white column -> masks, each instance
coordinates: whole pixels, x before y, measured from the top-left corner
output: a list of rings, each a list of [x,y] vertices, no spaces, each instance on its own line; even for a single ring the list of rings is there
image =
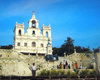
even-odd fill
[[[29,21],[29,27],[31,27],[31,23],[32,24],[30,20]]]

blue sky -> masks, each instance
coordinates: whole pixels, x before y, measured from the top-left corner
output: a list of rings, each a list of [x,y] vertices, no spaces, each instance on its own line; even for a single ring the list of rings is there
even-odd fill
[[[90,49],[94,48],[98,48],[99,45],[100,47],[100,0],[0,0],[0,45],[6,45],[13,44],[13,38],[14,34],[13,32],[16,21],[19,23],[23,23],[24,21],[25,27],[26,30],[28,26],[28,20],[31,19],[33,12],[32,13],[33,9],[35,11],[36,19],[39,20],[39,28],[42,29],[42,25],[48,26],[49,24],[51,25],[52,33],[51,32],[52,38],[52,46],[55,47],[60,47],[68,37],[70,37],[75,40],[74,43],[75,46],[79,46],[86,47],[90,46]]]

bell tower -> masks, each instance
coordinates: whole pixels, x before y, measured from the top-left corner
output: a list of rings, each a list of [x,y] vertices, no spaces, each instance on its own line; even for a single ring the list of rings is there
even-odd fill
[[[32,17],[29,21],[28,24],[29,22],[29,27],[36,28],[38,28],[38,24],[39,22],[40,21],[36,20],[35,15],[35,13],[33,13]]]
[[[36,36],[40,36],[40,32],[39,25],[38,26],[39,22],[36,18],[35,15],[34,11],[35,12],[34,10],[33,13],[32,17],[29,21],[28,20],[29,26],[27,29],[27,35],[30,35],[34,37]]]
[[[13,45],[14,43],[14,48],[15,48],[19,45],[17,44],[18,42],[17,38],[19,37],[20,38],[22,36],[24,36],[24,31],[25,27],[24,26],[24,21],[23,24],[18,24],[16,21],[15,27],[13,33],[14,31],[14,40]]]

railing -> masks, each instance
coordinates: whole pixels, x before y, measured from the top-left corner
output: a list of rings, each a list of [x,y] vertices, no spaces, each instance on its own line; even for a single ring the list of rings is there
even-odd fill
[[[97,77],[91,76],[73,76],[69,77],[63,76],[50,76],[52,77],[46,76],[35,76],[37,77],[31,76],[0,76],[0,80],[16,80],[14,79],[21,80],[28,80],[26,79],[31,80],[52,80],[57,79],[70,80],[100,80],[100,76],[95,76]]]

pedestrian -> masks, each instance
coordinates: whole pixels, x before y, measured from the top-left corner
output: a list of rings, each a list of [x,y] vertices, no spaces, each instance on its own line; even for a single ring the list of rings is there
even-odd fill
[[[65,66],[66,70],[68,66],[67,59],[66,61],[66,68]]]
[[[35,65],[35,63],[33,63],[33,65],[28,68],[32,71],[32,76],[36,76],[36,70],[38,69]]]
[[[60,69],[63,69],[63,66],[61,61],[60,64]]]
[[[82,65],[80,65],[79,69],[82,69]]]
[[[64,59],[63,66],[65,70],[66,63]]]
[[[73,71],[75,68],[75,64],[76,63],[72,62],[72,67]]]
[[[86,69],[85,68],[82,64],[82,69]]]
[[[75,65],[76,69],[78,69],[78,64],[76,60]]]
[[[70,63],[68,66],[68,69],[70,69]]]

